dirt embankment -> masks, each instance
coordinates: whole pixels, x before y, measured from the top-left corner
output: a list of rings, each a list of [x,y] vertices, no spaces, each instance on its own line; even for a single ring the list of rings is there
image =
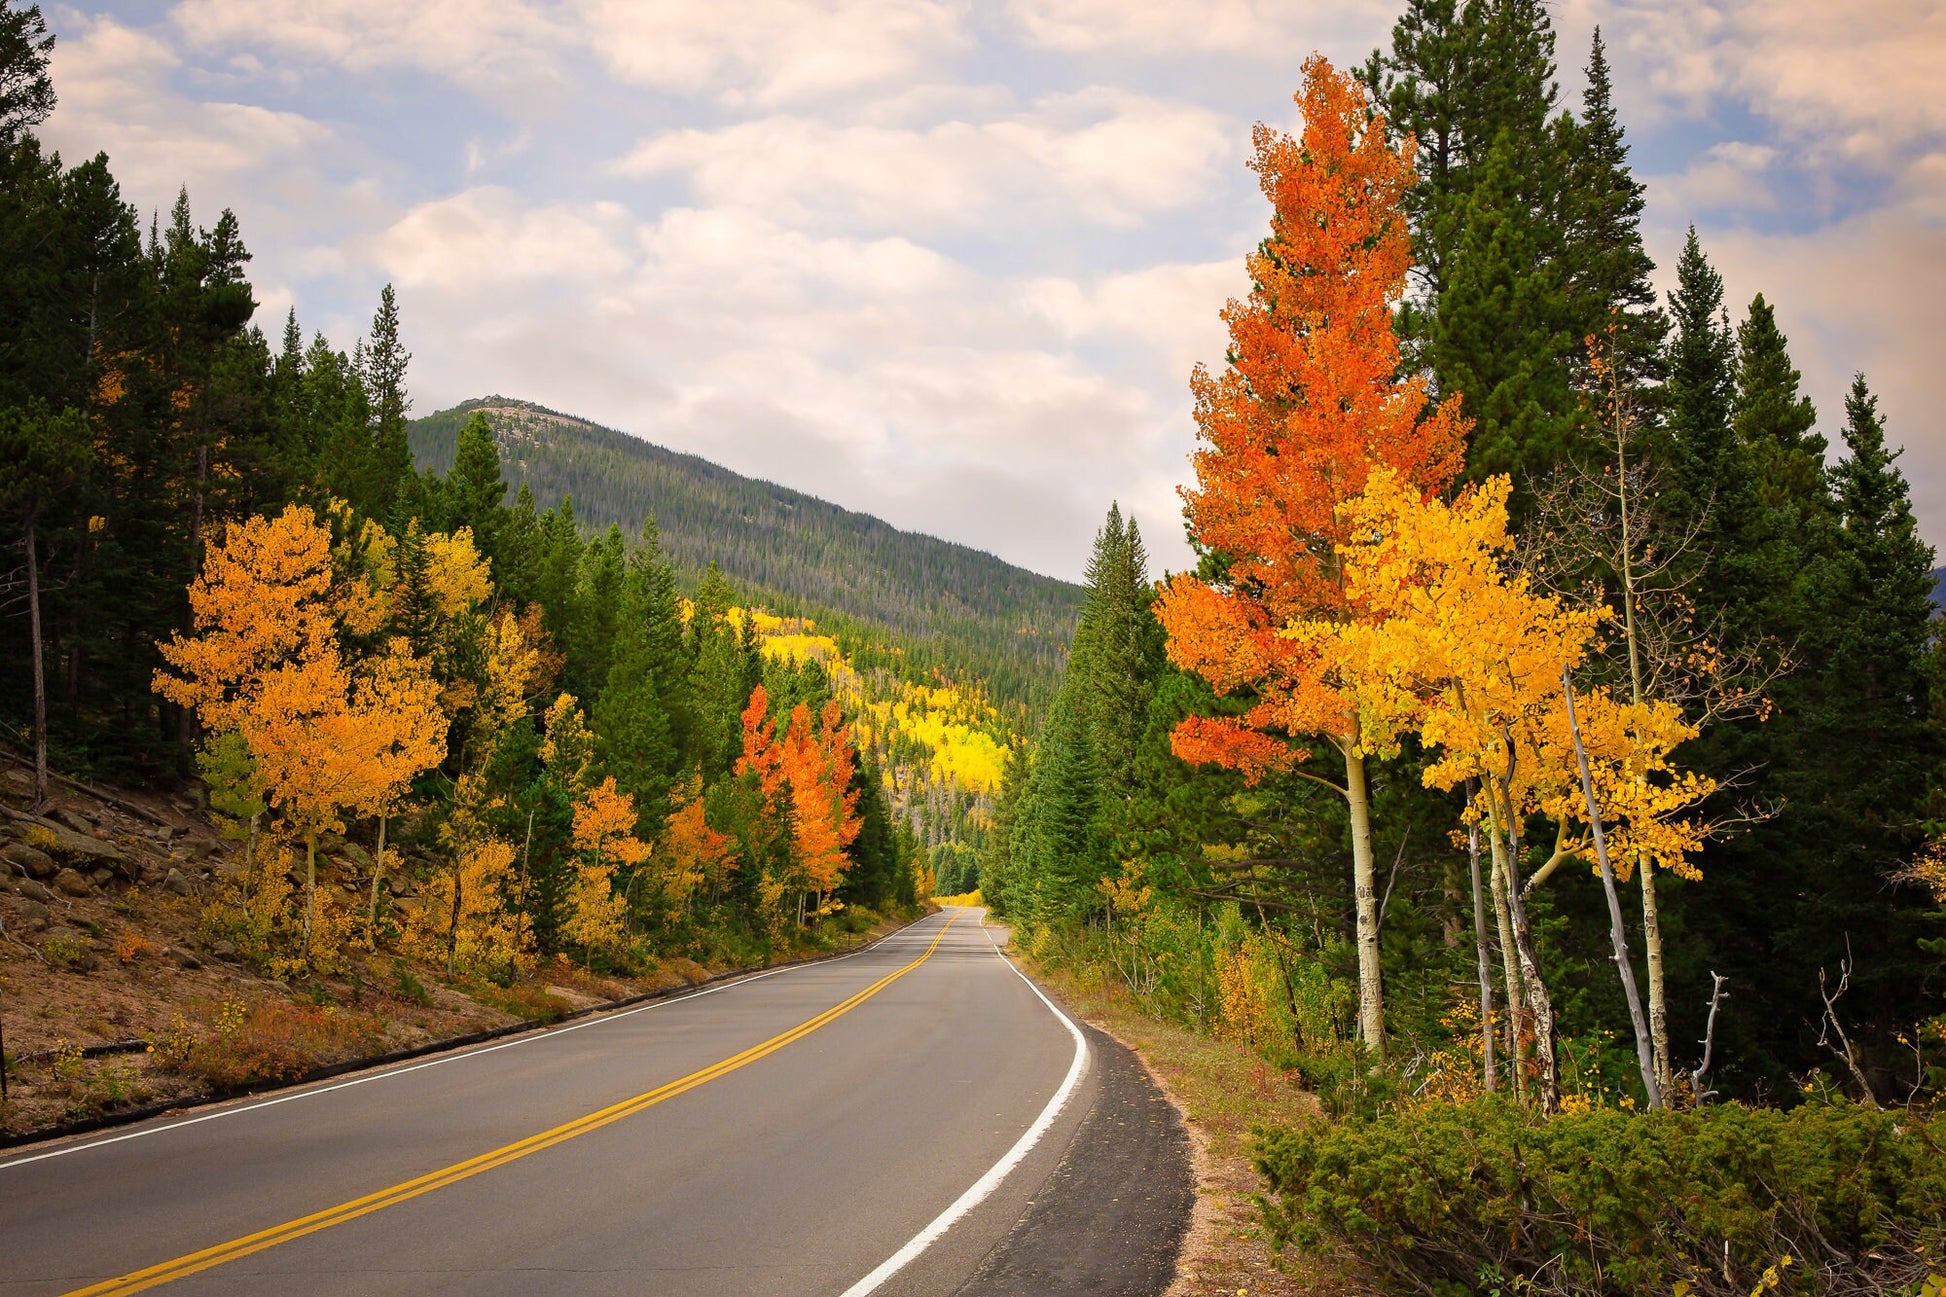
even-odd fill
[[[0,1107],[0,1136],[12,1136],[166,1101],[190,1101],[230,1087],[580,1008],[663,986],[699,980],[706,970],[679,960],[648,981],[598,977],[561,964],[546,965],[531,987],[457,989],[439,984],[437,972],[383,953],[354,957],[346,975],[293,986],[261,977],[228,942],[208,935],[203,920],[204,903],[241,869],[237,851],[189,799],[56,785],[47,804],[31,813],[32,775],[17,766],[0,769],[0,1032],[7,1068],[7,1095]],[[370,881],[353,848],[328,851],[319,883],[356,894]]]

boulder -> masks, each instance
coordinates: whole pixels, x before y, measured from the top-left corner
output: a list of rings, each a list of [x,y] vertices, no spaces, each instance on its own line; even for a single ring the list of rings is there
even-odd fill
[[[174,826],[162,825],[152,830],[151,835],[155,840],[165,843],[170,842],[175,836],[178,831]]]
[[[75,809],[64,806],[54,810],[54,818],[77,833],[91,836],[95,831],[95,825],[92,821]]]
[[[171,868],[165,875],[162,884],[165,889],[179,895],[186,896],[194,895],[195,889],[195,884],[179,870]]]
[[[114,844],[89,834],[77,832],[69,828],[43,821],[42,826],[53,835],[54,841],[48,848],[50,853],[76,864],[87,863],[89,867],[107,867],[122,873],[133,868],[126,854]]]
[[[23,841],[17,841],[0,848],[0,857],[23,868],[27,874],[36,879],[52,877],[58,867],[54,859],[44,851]]]
[[[92,881],[97,888],[106,887],[115,877],[114,872],[106,868],[96,868],[91,875]]]
[[[239,954],[237,947],[230,941],[223,939],[219,939],[211,943],[210,948],[211,953],[215,958],[226,961],[235,961]]]
[[[23,879],[17,886],[18,893],[31,900],[43,903],[53,903],[56,899],[56,893],[39,881],[31,879]]]
[[[51,911],[38,900],[23,897],[20,903],[24,918],[24,925],[29,932],[45,931],[52,923]]]
[[[86,934],[64,925],[56,925],[47,932],[42,948],[44,954],[51,960],[73,971],[82,972],[91,971],[95,966],[94,943]]]
[[[89,879],[71,868],[62,868],[55,875],[52,881],[55,889],[71,897],[86,897],[94,891],[94,885]]]
[[[166,950],[166,956],[183,969],[196,969],[203,967],[203,960],[192,952],[182,947],[172,946]]]

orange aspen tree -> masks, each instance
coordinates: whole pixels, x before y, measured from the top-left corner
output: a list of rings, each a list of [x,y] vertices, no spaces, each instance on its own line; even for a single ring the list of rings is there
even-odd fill
[[[720,902],[725,879],[736,866],[734,838],[707,825],[701,772],[694,772],[671,792],[671,809],[658,852],[665,862],[666,881],[673,897],[687,902],[702,888],[707,905]]]
[[[1454,397],[1434,407],[1422,378],[1402,378],[1392,314],[1405,289],[1410,239],[1399,201],[1414,177],[1410,142],[1394,150],[1357,81],[1313,55],[1296,99],[1305,123],[1298,139],[1258,125],[1252,166],[1273,209],[1270,235],[1246,261],[1254,286],[1248,299],[1227,304],[1231,364],[1218,376],[1199,366],[1192,379],[1200,446],[1193,458],[1197,482],[1183,491],[1191,534],[1222,561],[1218,578],[1179,575],[1164,588],[1157,608],[1173,662],[1206,678],[1219,694],[1243,693],[1253,704],[1240,718],[1187,718],[1171,742],[1180,758],[1237,768],[1253,780],[1309,756],[1294,740],[1315,736],[1341,754],[1345,783],[1323,781],[1346,799],[1350,815],[1362,1038],[1375,1053],[1384,1050],[1384,1025],[1367,763],[1393,736],[1369,730],[1358,702],[1323,678],[1314,643],[1281,634],[1292,623],[1354,619],[1366,615],[1346,598],[1339,550],[1349,534],[1341,506],[1361,492],[1372,464],[1389,466],[1426,494],[1444,490],[1459,469],[1465,428]]]
[[[784,771],[791,791],[796,844],[819,915],[836,903],[828,900],[850,862],[845,850],[855,841],[863,823],[855,813],[859,792],[849,789],[855,759],[849,732],[836,701],[828,701],[820,712],[815,730],[808,705],[794,707],[782,742]]]

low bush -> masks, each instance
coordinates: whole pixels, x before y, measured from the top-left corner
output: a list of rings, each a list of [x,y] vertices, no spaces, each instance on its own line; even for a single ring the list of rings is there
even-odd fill
[[[1824,1294],[1917,1292],[1942,1265],[1946,1220],[1946,1127],[1935,1117],[1835,1103],[1808,1103],[1787,1111],[1729,1104],[1684,1112],[1585,1111],[1544,1121],[1492,1097],[1465,1104],[1398,1107],[1373,1120],[1322,1121],[1261,1135],[1258,1163],[1271,1191],[1259,1201],[1278,1240],[1345,1246],[1404,1291],[1438,1294],[1517,1292],[1572,1294],[1677,1293],[1746,1297],[1755,1289]]]
[[[539,987],[522,985],[504,987],[488,984],[483,986],[469,988],[470,994],[478,1001],[527,1021],[551,1022],[558,1021],[572,1011],[573,1006],[566,1000]]]
[[[204,1024],[193,1025],[179,1015],[174,1026],[151,1039],[150,1050],[163,1066],[221,1088],[296,1078],[316,1067],[368,1053],[381,1043],[386,1023],[375,1015],[346,1011],[331,1005],[300,1004],[276,998],[248,1003],[234,999],[221,1004]]]

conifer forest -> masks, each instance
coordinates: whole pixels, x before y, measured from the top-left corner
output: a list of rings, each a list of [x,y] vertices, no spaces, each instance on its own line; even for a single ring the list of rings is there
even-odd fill
[[[1732,300],[1697,228],[1659,282],[1603,38],[1567,51],[1541,0],[1404,0],[1388,43],[1355,66],[1293,54],[1291,128],[1257,127],[1249,164],[1268,217],[1222,320],[1226,347],[1187,375],[1196,437],[1179,489],[1194,566],[1163,571],[1125,501],[1107,506],[1078,588],[535,405],[493,396],[412,419],[412,320],[389,285],[351,346],[261,314],[244,230],[216,193],[147,216],[125,199],[107,156],[63,158],[36,135],[57,101],[41,9],[0,0],[0,725],[21,841],[59,856],[33,817],[70,787],[188,800],[224,834],[228,861],[194,899],[197,931],[298,995],[382,976],[513,994],[555,969],[639,979],[671,967],[746,968],[815,953],[943,902],[984,906],[1028,962],[1243,1053],[1314,1098],[1256,1132],[1260,1230],[1288,1252],[1339,1258],[1376,1292],[1946,1294],[1946,641],[1900,449],[1938,431],[1890,425],[1864,372],[1835,409],[1814,407],[1771,299]],[[1559,63],[1572,59],[1586,91],[1563,96]]]

